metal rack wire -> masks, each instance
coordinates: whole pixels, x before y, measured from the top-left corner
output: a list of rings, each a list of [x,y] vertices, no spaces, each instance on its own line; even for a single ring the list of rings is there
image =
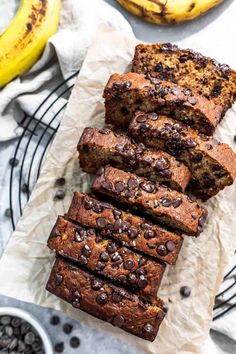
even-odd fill
[[[51,91],[45,99],[41,103],[31,116],[25,114],[23,119],[19,124],[22,128],[22,133],[16,147],[13,158],[20,162],[17,166],[13,164],[11,167],[9,185],[9,199],[11,214],[11,223],[14,231],[17,222],[22,214],[23,209],[29,198],[32,190],[39,176],[42,165],[47,152],[60,125],[60,119],[66,106],[78,72],[75,72]],[[236,269],[236,264],[225,276],[223,284],[223,289],[216,297],[213,320],[216,320],[236,307],[236,303],[231,302],[236,299],[236,276],[234,273]]]

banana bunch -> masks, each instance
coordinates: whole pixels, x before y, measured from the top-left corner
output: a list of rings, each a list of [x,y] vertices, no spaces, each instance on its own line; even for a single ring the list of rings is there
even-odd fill
[[[21,3],[16,15],[4,32],[0,34],[0,88],[5,85],[13,79],[29,69],[37,60],[41,54],[49,37],[56,32],[60,15],[60,0],[21,0]]]
[[[150,22],[162,25],[169,24],[174,24],[182,22],[191,20],[199,16],[220,3],[224,0],[117,0],[123,7],[135,15],[142,17]]]

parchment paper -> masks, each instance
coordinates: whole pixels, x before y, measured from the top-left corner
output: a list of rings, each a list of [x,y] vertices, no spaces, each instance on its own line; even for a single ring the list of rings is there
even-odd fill
[[[225,269],[231,256],[236,248],[235,185],[229,187],[205,204],[209,212],[208,221],[204,232],[197,238],[185,237],[184,244],[176,266],[168,267],[163,279],[162,285],[158,295],[169,302],[169,311],[160,329],[157,339],[152,343],[139,339],[73,308],[68,304],[45,291],[45,286],[55,257],[46,247],[47,238],[58,214],[62,214],[67,210],[74,190],[86,191],[89,187],[91,178],[80,170],[77,158],[76,145],[85,126],[103,126],[104,120],[104,111],[102,95],[104,87],[110,75],[116,72],[122,73],[128,70],[136,41],[124,37],[119,33],[103,28],[98,34],[92,46],[89,51],[72,94],[59,130],[48,154],[41,174],[27,206],[14,234],[11,239],[0,262],[0,292],[5,295],[44,306],[62,310],[67,314],[94,327],[101,329],[132,343],[148,353],[173,354],[201,353],[201,348],[210,328],[215,295],[221,283]],[[236,113],[231,109],[218,129],[216,135],[229,144],[233,146],[233,134],[236,130]],[[53,202],[53,198],[56,192],[55,179],[64,175],[66,179],[66,198],[62,201]],[[179,290],[182,285],[188,285],[193,289],[190,297],[186,299],[180,299]]]

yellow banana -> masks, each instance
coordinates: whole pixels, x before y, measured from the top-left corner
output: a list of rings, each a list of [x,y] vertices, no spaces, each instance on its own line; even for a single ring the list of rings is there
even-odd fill
[[[22,0],[16,15],[4,32],[0,34],[0,87],[4,86],[14,78],[20,75],[26,71],[35,63],[42,53],[42,52],[49,37],[56,32],[59,20],[61,0]]]
[[[199,16],[207,11],[211,8],[219,4],[225,0],[117,0],[123,7],[135,15],[142,17],[150,22],[162,25],[168,24],[172,23],[173,24],[191,20]]]

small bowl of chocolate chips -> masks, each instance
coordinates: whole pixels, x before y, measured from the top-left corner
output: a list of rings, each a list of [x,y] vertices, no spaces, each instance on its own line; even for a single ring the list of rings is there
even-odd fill
[[[18,308],[8,307],[0,307],[0,352],[23,354],[29,353],[32,354],[53,354],[53,349],[51,341],[47,333],[38,320],[33,316],[29,313],[25,311]]]

